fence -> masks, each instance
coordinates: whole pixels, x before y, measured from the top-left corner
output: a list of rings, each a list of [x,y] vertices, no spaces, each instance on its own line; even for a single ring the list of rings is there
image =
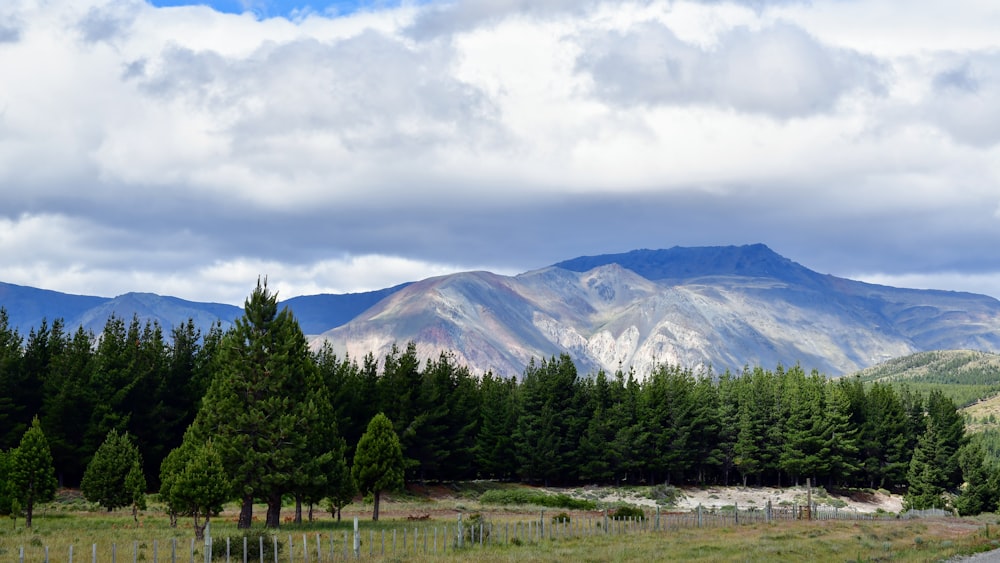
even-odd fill
[[[180,540],[141,542],[135,541],[130,545],[111,544],[110,549],[93,544],[76,553],[73,546],[68,547],[68,554],[51,554],[48,546],[19,547],[18,563],[48,562],[53,561],[122,563],[142,561],[157,563],[197,563],[217,561],[252,563],[324,563],[376,557],[434,555],[489,546],[525,545],[544,541],[604,535],[665,532],[683,528],[712,528],[807,519],[824,520],[868,520],[895,519],[896,515],[863,513],[843,509],[812,506],[787,506],[773,507],[769,504],[762,508],[741,509],[734,507],[720,510],[701,508],[686,512],[663,512],[659,509],[643,518],[614,519],[608,512],[579,514],[571,519],[547,519],[544,510],[533,520],[492,522],[475,517],[464,522],[461,514],[455,523],[438,526],[421,525],[384,530],[360,530],[357,517],[354,521],[354,531],[297,533],[237,538],[212,538],[210,534],[204,543]],[[943,511],[927,516],[946,516]]]

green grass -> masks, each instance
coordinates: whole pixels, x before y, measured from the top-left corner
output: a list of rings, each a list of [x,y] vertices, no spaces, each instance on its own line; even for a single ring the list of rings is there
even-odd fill
[[[378,522],[370,521],[370,507],[357,502],[346,509],[344,522],[337,523],[324,511],[317,522],[296,524],[283,523],[293,512],[289,506],[282,512],[283,524],[276,533],[256,523],[250,534],[264,534],[267,554],[272,554],[272,535],[281,542],[280,561],[288,561],[287,541],[291,535],[295,545],[294,561],[302,561],[302,538],[306,535],[311,561],[315,563],[316,535],[321,534],[321,551],[327,561],[331,533],[338,560],[342,560],[344,532],[352,532],[354,516],[360,517],[363,559],[378,561],[652,561],[673,560],[696,561],[764,561],[808,559],[816,563],[828,561],[935,561],[997,548],[996,514],[973,519],[853,521],[792,521],[705,528],[687,528],[605,534],[599,525],[603,518],[591,511],[564,509],[571,523],[561,528],[551,522],[554,512],[543,515],[546,529],[561,536],[556,539],[537,539],[537,526],[542,518],[534,503],[509,505],[502,509],[465,500],[474,512],[452,510],[451,500],[401,496],[384,504],[384,517]],[[91,546],[97,544],[97,561],[111,561],[112,544],[118,561],[132,561],[133,548],[139,561],[152,561],[155,545],[159,561],[166,561],[176,541],[178,560],[189,561],[192,535],[189,519],[182,519],[175,529],[156,504],[140,515],[140,524],[136,524],[128,513],[84,510],[76,512],[60,509],[52,502],[36,514],[34,528],[26,531],[21,520],[0,519],[0,561],[16,561],[20,546],[26,548],[26,562],[43,561],[45,545],[49,547],[51,561],[68,561],[69,546],[73,545],[75,561],[90,561]],[[508,538],[507,544],[455,549],[456,524],[461,513],[463,523],[475,522],[477,513],[494,525],[494,542]],[[224,537],[233,537],[233,554],[241,544],[242,531],[235,529],[236,505],[230,505],[222,516],[213,519],[211,529],[218,553],[224,552]],[[405,515],[418,509],[428,510],[430,519],[417,521],[407,520]],[[368,559],[369,550],[380,554],[384,536],[387,554]],[[524,526],[531,521],[536,537],[527,539]],[[195,559],[202,561],[204,545],[195,544]],[[513,542],[515,530],[520,530],[521,540]],[[255,515],[263,516],[263,506],[255,508]],[[431,552],[423,553],[424,537]],[[568,538],[566,530],[583,535]],[[396,553],[390,553],[395,532]],[[418,552],[412,548],[416,531]],[[405,536],[408,552],[401,551]],[[444,550],[447,525],[448,551]],[[559,496],[538,491],[547,497]]]

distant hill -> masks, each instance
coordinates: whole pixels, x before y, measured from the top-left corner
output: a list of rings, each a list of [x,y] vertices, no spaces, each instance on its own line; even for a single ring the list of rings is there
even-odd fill
[[[192,319],[197,327],[205,332],[218,321],[224,330],[243,314],[243,308],[227,304],[194,302],[150,293],[128,293],[112,298],[74,295],[10,284],[0,283],[0,306],[7,310],[10,325],[26,337],[32,328],[40,326],[43,319],[50,323],[60,318],[71,331],[81,326],[99,335],[111,314],[129,321],[136,315],[142,322],[159,322],[168,338],[171,329]],[[295,315],[306,334],[316,334],[345,323],[385,297],[408,285],[401,285],[377,291],[338,295],[322,295],[294,297],[281,302],[279,306],[287,306]]]
[[[917,353],[892,359],[854,374],[864,383],[880,382],[898,385],[905,384],[915,391],[926,392],[936,389],[953,398],[960,408],[1000,394],[1000,355],[988,352],[965,350],[942,350]]]
[[[919,352],[954,349],[1000,352],[1000,300],[970,293],[892,288],[817,273],[759,244],[740,246],[639,250],[618,254],[579,257],[512,277],[485,272],[460,272],[366,293],[293,297],[280,303],[293,311],[315,348],[329,341],[337,353],[359,358],[371,352],[380,359],[396,344],[414,342],[421,359],[435,358],[445,350],[475,373],[489,372],[518,377],[531,360],[569,353],[582,373],[633,369],[640,378],[662,362],[690,367],[709,366],[717,373],[757,365],[798,364],[836,377]],[[243,312],[235,306],[187,301],[145,293],[131,293],[113,298],[79,296],[6,284],[0,286],[0,307],[6,307],[13,326],[25,334],[44,319],[63,318],[69,327],[83,325],[99,333],[109,314],[157,321],[167,329],[192,317],[203,331],[216,321],[228,325]]]
[[[293,297],[281,302],[281,305],[286,306],[293,312],[304,333],[315,335],[348,322],[364,311],[390,295],[411,284],[405,283],[393,287],[375,291],[345,294],[325,294]]]

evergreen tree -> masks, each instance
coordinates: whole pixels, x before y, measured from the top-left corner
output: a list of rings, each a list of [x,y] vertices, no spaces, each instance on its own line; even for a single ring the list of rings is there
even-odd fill
[[[943,497],[945,490],[943,485],[947,478],[942,467],[938,465],[937,461],[941,456],[941,442],[934,425],[927,425],[925,432],[921,436],[912,457],[907,475],[908,483],[908,490],[904,500],[904,508],[918,510],[934,508],[944,508],[946,503]]]
[[[25,433],[18,448],[14,450],[11,456],[8,484],[14,496],[25,511],[25,523],[27,528],[31,528],[33,511],[37,503],[53,500],[57,484],[50,449],[37,417],[35,417],[30,427]]]
[[[382,492],[402,488],[404,484],[404,462],[401,444],[390,420],[380,412],[369,423],[357,446],[352,469],[352,476],[362,492],[372,494],[374,499],[373,520],[378,520]]]
[[[85,471],[81,485],[82,493],[87,500],[98,503],[109,511],[133,504],[134,492],[127,489],[126,480],[130,471],[137,465],[141,468],[141,457],[138,450],[128,433],[119,434],[117,430],[112,429],[98,449]]]
[[[176,525],[176,515],[192,515],[196,539],[203,540],[205,528],[209,522],[212,515],[220,511],[224,502],[229,498],[231,487],[224,467],[222,458],[211,440],[198,444],[194,443],[193,436],[189,433],[180,447],[171,451],[163,461],[160,474],[160,497],[167,505],[171,517],[172,525]]]
[[[827,382],[825,386],[825,406],[822,420],[820,457],[825,461],[817,468],[817,477],[826,477],[831,488],[837,485],[849,485],[858,470],[858,447],[857,443],[858,427],[851,423],[851,399],[840,386]]]
[[[260,499],[267,503],[266,527],[280,527],[281,496],[295,491],[298,473],[317,450],[310,438],[323,425],[332,422],[322,414],[329,403],[300,326],[287,307],[278,312],[277,296],[268,290],[266,282],[258,280],[258,285],[245,303],[244,314],[223,338],[218,347],[218,361],[212,363],[216,371],[194,423],[193,430],[198,440],[213,439],[241,505],[238,527],[244,529],[251,527],[253,500]]]
[[[719,379],[717,387],[718,397],[718,414],[719,430],[718,434],[719,468],[724,486],[728,486],[731,473],[735,467],[736,455],[735,447],[739,431],[738,421],[739,409],[738,384],[727,370]]]
[[[480,390],[482,397],[482,406],[480,410],[479,425],[474,448],[475,463],[481,477],[504,480],[511,479],[517,471],[514,436],[518,421],[517,398],[517,383],[515,379],[495,376],[490,372],[486,372],[480,383]]]
[[[959,451],[966,442],[965,431],[965,423],[953,400],[945,396],[940,390],[936,389],[930,392],[927,399],[927,424],[934,427],[935,434],[939,442],[935,462],[943,474],[944,479],[941,486],[947,489],[957,488],[962,482],[962,472],[959,460]]]
[[[13,455],[13,450],[8,452],[0,450],[0,515],[6,516],[11,514],[15,502],[20,503],[15,500],[15,496],[10,483],[10,477],[12,470],[11,466]]]
[[[146,510],[146,480],[141,466],[137,460],[132,466],[126,476],[124,486],[127,494],[129,498],[129,502],[132,508],[132,513],[134,521],[138,524],[138,510]]]
[[[611,387],[605,372],[601,369],[594,379],[585,381],[581,387],[586,403],[587,425],[580,438],[578,454],[581,463],[579,475],[581,479],[606,483],[611,482],[614,476],[614,453],[609,446],[615,440],[615,430],[611,424],[610,411],[612,406]]]
[[[965,483],[959,495],[955,500],[955,507],[960,515],[967,516],[996,510],[1000,494],[990,476],[990,471],[986,464],[983,451],[978,443],[968,443],[960,449],[959,459]]]
[[[896,488],[906,482],[906,475],[912,450],[906,450],[908,430],[906,413],[892,386],[877,382],[868,387],[864,405],[864,419],[860,427],[861,462],[868,486],[872,488]]]
[[[19,388],[21,384],[23,351],[22,346],[23,339],[14,328],[10,327],[8,314],[5,308],[0,307],[0,451],[15,447],[27,426],[24,419],[25,407],[19,399]]]
[[[798,486],[802,477],[813,477],[823,469],[822,442],[821,430],[823,409],[823,384],[817,377],[807,378],[798,365],[783,374],[783,405],[787,414],[785,424],[785,436],[779,461],[779,467],[791,478],[794,485]]]
[[[342,455],[336,460],[327,484],[327,497],[329,510],[333,515],[335,512],[338,523],[341,519],[341,509],[351,503],[358,492],[358,488],[351,470],[346,461],[346,455]]]
[[[693,375],[689,370],[674,366],[665,365],[654,371],[644,388],[641,420],[645,422],[652,437],[652,449],[648,453],[649,469],[652,473],[651,481],[664,480],[668,485],[672,478],[683,480],[685,473],[694,461],[694,455],[689,446],[692,432],[694,402],[692,397],[694,385]]]
[[[88,461],[98,446],[89,446],[90,421],[95,399],[90,382],[94,364],[94,335],[81,327],[70,337],[59,332],[58,352],[54,353],[45,382],[45,394],[40,418],[51,448],[59,482],[64,486],[79,486]],[[57,340],[54,324],[52,340]]]

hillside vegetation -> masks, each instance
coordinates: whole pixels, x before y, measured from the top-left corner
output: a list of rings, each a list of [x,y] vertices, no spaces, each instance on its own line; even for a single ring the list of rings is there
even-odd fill
[[[966,407],[983,400],[1000,394],[1000,355],[988,352],[965,350],[941,350],[914,354],[896,358],[856,373],[862,382],[868,384],[875,382],[889,383],[895,386],[907,385],[912,391],[926,394],[935,389],[950,398],[959,406]]]

